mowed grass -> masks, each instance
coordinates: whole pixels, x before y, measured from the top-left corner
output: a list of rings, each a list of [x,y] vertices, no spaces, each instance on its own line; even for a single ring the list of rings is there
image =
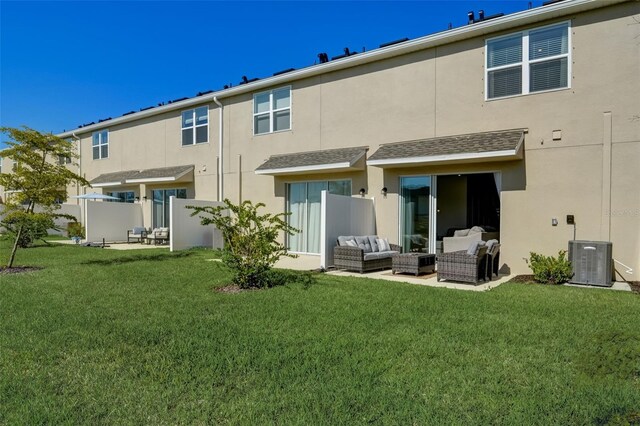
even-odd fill
[[[168,424],[215,423],[252,424],[276,423],[295,424],[620,424],[640,422],[640,297],[634,293],[507,283],[485,294],[321,274],[313,286],[292,285],[261,291],[225,295],[212,289],[228,284],[230,275],[219,262],[210,262],[212,251],[198,250],[171,254],[167,250],[121,251],[55,245],[19,251],[16,264],[42,266],[43,270],[17,275],[0,275],[0,424]],[[2,262],[10,250],[6,241],[0,243]]]

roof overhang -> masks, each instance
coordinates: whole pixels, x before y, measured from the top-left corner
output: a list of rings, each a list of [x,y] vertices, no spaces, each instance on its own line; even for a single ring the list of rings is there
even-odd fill
[[[187,179],[183,179],[191,172],[193,172],[193,169],[189,169],[175,175],[163,177],[136,178],[126,179],[124,181],[125,184],[137,184],[156,183],[173,182],[180,181],[184,181]]]
[[[468,163],[494,161],[503,161],[518,160],[523,158],[521,146],[519,149],[500,151],[496,151],[477,153],[465,153],[446,155],[441,155],[401,158],[388,159],[384,160],[375,160],[367,161],[367,165],[385,168],[409,167],[413,166],[461,163]]]
[[[277,76],[261,79],[257,81],[204,95],[138,112],[58,134],[61,138],[76,137],[75,133],[83,134],[111,126],[128,122],[174,110],[180,110],[216,100],[253,92],[297,80],[390,58],[475,37],[482,36],[551,19],[564,17],[570,14],[582,12],[623,2],[628,0],[566,0],[560,2],[506,15],[501,17],[455,28],[385,47],[304,68]]]
[[[321,173],[329,173],[356,171],[364,170],[365,166],[365,157],[368,147],[353,147],[355,148],[333,149],[320,151],[296,153],[271,156],[266,162],[255,170],[255,174],[260,175],[273,175],[271,176],[306,174]]]
[[[107,187],[118,186],[122,185],[123,182],[121,181],[113,181],[115,182],[111,182],[95,183],[90,185],[93,187],[99,188],[103,187]]]
[[[490,150],[484,150],[480,149],[473,151],[470,150],[457,152],[435,153],[432,155],[428,153],[417,155],[394,156],[390,158],[375,158],[376,156],[385,155],[384,150],[390,145],[397,147],[419,144],[422,141],[414,141],[384,145],[381,146],[377,152],[373,154],[371,159],[367,160],[367,165],[385,168],[394,168],[450,164],[457,164],[504,161],[522,160],[524,151],[524,139],[527,129],[522,129],[514,131],[479,133],[479,137],[485,138],[489,135],[497,135],[509,133],[514,134],[518,139],[511,137],[512,141],[509,147],[500,147],[500,149]],[[450,145],[455,143],[455,136],[451,137],[435,138],[424,140],[424,144],[435,144],[441,141]],[[473,140],[474,134],[462,135],[462,137]],[[482,149],[482,144],[477,146]]]
[[[193,177],[194,165],[187,165],[181,166],[139,170],[133,170],[103,174],[93,179],[90,183],[92,187],[100,188],[109,187],[116,187],[125,185],[148,184],[174,182],[188,182],[193,181]]]

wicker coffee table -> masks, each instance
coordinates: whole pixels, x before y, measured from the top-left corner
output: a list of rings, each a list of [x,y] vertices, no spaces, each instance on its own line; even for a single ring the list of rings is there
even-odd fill
[[[405,253],[394,255],[392,259],[392,273],[410,273],[417,276],[423,273],[433,273],[435,268],[436,254],[416,253],[411,253]]]

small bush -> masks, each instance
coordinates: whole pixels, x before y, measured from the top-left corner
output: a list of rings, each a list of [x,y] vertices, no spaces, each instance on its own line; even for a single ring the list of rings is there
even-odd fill
[[[535,281],[539,283],[548,284],[561,284],[567,282],[572,278],[573,274],[571,263],[566,257],[566,251],[560,250],[557,258],[550,256],[544,256],[530,251],[530,260],[524,259],[533,272]]]
[[[233,271],[233,283],[244,289],[271,287],[274,282],[282,282],[282,278],[278,278],[274,275],[269,273],[274,264],[282,257],[298,257],[288,252],[286,246],[277,240],[281,234],[293,235],[297,230],[289,225],[285,220],[287,214],[259,213],[259,209],[266,206],[262,203],[254,204],[248,200],[236,205],[225,198],[225,206],[210,207],[186,206],[194,212],[190,215],[205,214],[205,216],[200,216],[202,225],[213,225],[222,232],[224,243],[222,254],[222,262]]]
[[[69,222],[67,226],[67,231],[68,237],[72,238],[75,237],[84,238],[85,236],[85,232],[84,228],[81,223],[77,222]]]

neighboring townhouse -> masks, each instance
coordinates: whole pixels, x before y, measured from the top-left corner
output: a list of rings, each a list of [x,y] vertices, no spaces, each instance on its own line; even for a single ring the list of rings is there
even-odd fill
[[[640,279],[640,79],[640,2],[633,1],[567,0],[513,14],[474,22],[466,26],[356,54],[346,54],[304,69],[281,72],[271,77],[123,115],[61,134],[80,141],[81,171],[94,186],[127,202],[142,202],[147,226],[167,225],[168,197],[261,201],[273,212],[290,211],[290,223],[303,231],[287,241],[291,250],[311,257],[319,252],[320,191],[375,199],[376,232],[409,250],[442,251],[442,239],[457,229],[478,226],[501,233],[503,271],[527,273],[525,259],[531,251],[552,254],[574,239],[613,241],[614,258],[634,270],[624,278]],[[575,219],[575,226],[565,222],[569,214]]]

